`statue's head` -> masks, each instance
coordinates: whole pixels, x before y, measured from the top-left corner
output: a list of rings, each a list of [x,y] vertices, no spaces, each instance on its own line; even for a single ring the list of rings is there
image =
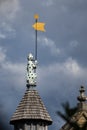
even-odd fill
[[[33,55],[30,53],[27,58],[29,60],[33,60]]]

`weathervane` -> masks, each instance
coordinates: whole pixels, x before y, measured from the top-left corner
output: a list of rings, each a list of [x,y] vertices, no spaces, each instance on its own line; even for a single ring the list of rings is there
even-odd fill
[[[37,61],[37,31],[43,31],[44,33],[45,29],[44,30],[45,23],[41,22],[38,22],[39,16],[40,15],[36,14],[34,16],[35,22],[32,26],[35,30],[35,37],[36,35],[35,42],[35,58]]]
[[[31,85],[32,86],[35,87],[36,85],[36,80],[37,76],[36,72],[37,64],[37,31],[45,31],[44,27],[45,25],[45,23],[39,22],[38,21],[39,15],[37,14],[34,15],[35,21],[35,22],[32,26],[35,30],[35,37],[36,35],[35,40],[35,59],[31,53],[30,53],[27,58],[28,62],[27,63],[27,79],[26,80],[28,89]]]

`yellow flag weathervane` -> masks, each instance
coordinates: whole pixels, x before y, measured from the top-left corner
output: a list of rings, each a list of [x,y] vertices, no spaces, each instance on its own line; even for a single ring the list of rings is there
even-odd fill
[[[39,17],[38,14],[35,14],[34,17],[36,21],[32,26],[35,30],[39,31],[43,31],[44,33],[45,29],[44,26],[45,28],[45,23],[41,22],[39,22],[37,21]]]
[[[45,28],[45,23],[41,22],[38,22],[39,15],[37,14],[34,15],[35,21],[35,22],[32,26],[35,30],[35,37],[36,35],[35,42],[35,60],[37,60],[37,31],[41,31],[44,32],[45,30],[44,26]]]
[[[44,33],[45,29],[44,30],[45,23],[39,22],[38,22],[34,24],[33,27],[35,30],[39,31],[43,31]]]

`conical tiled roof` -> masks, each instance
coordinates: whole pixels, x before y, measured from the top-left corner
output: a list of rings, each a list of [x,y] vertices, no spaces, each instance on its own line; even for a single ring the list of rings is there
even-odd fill
[[[47,111],[37,91],[35,90],[31,90],[27,89],[24,95],[24,96],[19,104],[19,105],[16,110],[16,111],[13,115],[10,121],[11,124],[14,124],[15,121],[26,120],[42,120],[48,122],[48,124],[51,124],[52,122],[52,120]]]

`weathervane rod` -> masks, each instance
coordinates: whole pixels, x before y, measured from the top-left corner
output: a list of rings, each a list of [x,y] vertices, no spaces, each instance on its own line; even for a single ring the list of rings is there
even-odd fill
[[[35,23],[36,26],[35,35],[35,60],[37,60],[37,22],[39,17],[38,14],[35,14],[34,16],[36,25]]]
[[[35,30],[36,39],[35,37],[36,40],[35,43],[35,60],[37,60],[37,30]],[[36,20],[36,27],[37,25],[37,18]]]
[[[37,14],[34,15],[35,21],[35,25],[34,23],[32,27],[35,29],[35,60],[37,60],[37,39],[38,41],[37,36],[37,31],[41,31],[44,32],[46,30],[44,29],[45,23],[41,22],[38,22],[39,15]]]

